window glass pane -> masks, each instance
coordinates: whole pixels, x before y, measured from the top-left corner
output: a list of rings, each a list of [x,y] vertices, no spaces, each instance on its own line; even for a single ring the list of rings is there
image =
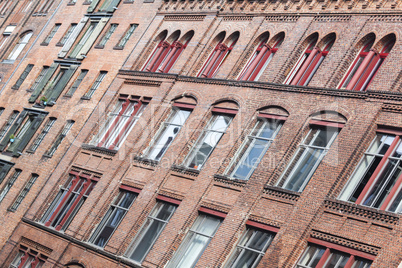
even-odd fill
[[[90,243],[91,242],[100,247],[104,247],[122,220],[137,195],[133,193],[125,191],[121,191],[120,193],[111,206],[101,222],[90,239]]]
[[[252,268],[257,266],[259,261],[265,253],[266,250],[270,244],[274,236],[273,234],[258,230],[248,228],[242,237],[238,245],[236,250],[232,256],[231,256],[229,261],[225,268],[233,268],[237,267],[246,268]]]
[[[306,251],[301,260],[298,264],[302,265],[304,266],[297,266],[300,267],[310,267],[315,268],[318,263],[323,255],[325,251],[325,248],[313,246],[309,246],[309,247]]]
[[[214,115],[208,124],[206,129],[204,129],[202,134],[199,138],[195,146],[190,153],[187,158],[187,166],[191,168],[197,169],[201,169],[204,164],[225,132],[231,121],[232,117],[228,116]]]
[[[307,184],[327,151],[337,135],[338,130],[331,128],[312,128],[305,139],[299,147],[292,160],[286,169],[285,173],[282,176],[282,178],[287,178],[283,186],[286,189],[301,192]]]
[[[178,249],[172,259],[167,266],[169,268],[183,267],[184,268],[190,267],[194,267],[198,260],[201,255],[210,241],[212,237],[215,233],[221,222],[221,220],[217,218],[207,215],[199,215],[195,222]]]

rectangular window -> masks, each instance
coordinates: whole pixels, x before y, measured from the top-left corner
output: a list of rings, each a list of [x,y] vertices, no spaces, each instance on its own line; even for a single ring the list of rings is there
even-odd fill
[[[282,122],[278,120],[270,119],[265,119],[259,118],[256,123],[250,134],[246,138],[241,146],[237,152],[231,163],[228,167],[225,172],[229,177],[236,179],[244,180],[248,180],[253,173],[256,168],[268,149],[282,126]]]
[[[24,110],[15,121],[13,125],[9,129],[7,133],[0,143],[0,150],[10,152],[15,157],[19,157],[26,146],[33,136],[47,114],[47,112],[28,109],[24,109]]]
[[[138,263],[142,263],[145,258],[152,247],[176,210],[177,206],[173,204],[158,201],[157,203],[151,212],[141,229],[133,241],[135,242],[130,247],[125,255],[127,257],[133,260]]]
[[[82,48],[89,39],[97,24],[97,22],[91,22],[83,35],[79,41],[73,49],[69,55],[69,58],[75,58],[79,55],[78,54]]]
[[[113,111],[109,113],[108,117],[106,121],[100,129],[97,135],[91,140],[90,144],[94,146],[106,148],[112,150],[118,150],[135,124],[136,123],[146,107],[148,103],[138,100],[125,98],[120,98]]]
[[[62,38],[57,45],[64,45],[69,38],[76,27],[78,25],[75,23],[71,24],[70,26]]]
[[[278,185],[288,190],[301,192],[305,187],[333,142],[337,136],[339,131],[337,128],[320,128],[313,126],[310,130],[305,138],[299,146],[290,163],[279,181]],[[279,184],[283,183],[283,185]]]
[[[1,191],[0,192],[0,203],[1,203],[11,188],[14,184],[16,180],[21,173],[22,171],[18,169],[17,168],[8,180]]]
[[[37,78],[36,78],[34,83],[32,84],[31,88],[26,91],[35,91],[35,90],[38,86],[39,84],[42,80],[49,68],[49,66],[43,66],[43,67],[40,73]]]
[[[55,25],[52,29],[51,31],[45,39],[41,44],[42,45],[48,45],[58,30],[60,28],[61,24],[55,24]]]
[[[317,267],[328,268],[369,268],[371,265],[371,261],[363,258],[357,255],[352,255],[348,253],[331,248],[327,248],[323,246],[312,244],[310,244],[303,254],[296,267],[299,268],[313,268]]]
[[[16,89],[15,90],[19,89],[22,84],[25,80],[28,75],[34,66],[33,64],[28,64],[21,75],[20,76],[16,82],[12,87],[12,89]]]
[[[33,15],[39,16],[43,15],[43,16],[47,14],[54,1],[55,0],[44,0],[46,1],[42,1],[42,5],[41,3],[36,10]]]
[[[76,79],[73,84],[65,95],[66,96],[72,96],[78,88],[84,78],[88,72],[88,70],[84,70],[84,68]]]
[[[222,221],[220,218],[215,217],[207,215],[202,214],[197,217],[195,222],[189,231],[178,249],[175,253],[173,257],[166,267],[168,268],[185,267],[194,267],[197,262],[213,237],[218,229]]]
[[[22,202],[25,197],[28,193],[38,177],[38,175],[36,174],[32,174],[31,177],[22,190],[14,202],[9,209],[11,211],[16,211],[19,206]]]
[[[74,121],[70,120],[68,120],[64,127],[57,137],[56,138],[49,150],[45,153],[45,156],[50,157],[52,157],[61,143],[67,135],[74,123]]]
[[[97,46],[97,47],[102,48],[106,45],[107,42],[110,38],[116,29],[118,25],[119,24],[111,24],[108,30],[101,40]]]
[[[107,71],[100,71],[100,73],[91,87],[87,92],[82,98],[83,99],[89,99],[93,96],[94,92],[98,89],[101,83],[105,77],[107,73]]]
[[[265,231],[248,227],[241,238],[235,250],[229,260],[225,268],[246,267],[256,267],[264,255],[267,249],[271,243],[275,235],[275,234]]]
[[[7,120],[3,126],[0,131],[0,140],[3,139],[11,126],[12,125],[19,114],[19,112],[17,111],[13,111],[13,112]]]
[[[112,204],[101,222],[98,226],[93,234],[89,240],[89,242],[95,245],[100,247],[104,247],[124,217],[131,206],[137,195],[136,193],[121,190],[119,194]]]
[[[17,254],[11,263],[9,267],[10,268],[40,268],[44,265],[47,258],[47,257],[33,249],[30,249],[20,244],[19,249],[19,250]]]
[[[209,157],[226,131],[231,122],[234,117],[227,115],[214,114],[203,131],[195,145],[192,149],[187,158],[185,162],[185,166],[199,170],[202,168]]]
[[[129,29],[127,30],[125,34],[119,42],[117,46],[118,47],[119,47],[123,48],[126,44],[131,36],[135,30],[137,28],[138,24],[131,24]]]
[[[343,200],[371,207],[394,212],[401,212],[402,191],[399,189],[402,182],[402,144],[399,136],[391,134],[378,133],[368,149],[365,153],[363,158],[339,198]]]
[[[41,143],[50,130],[54,124],[56,120],[56,118],[49,118],[49,119],[42,131],[36,138],[32,144],[27,151],[27,152],[34,153]]]
[[[86,55],[93,45],[107,23],[109,19],[108,16],[100,19],[91,19],[91,20],[85,31],[81,36],[79,40],[71,51],[67,57],[77,59],[85,59]],[[72,46],[75,40],[71,40],[71,47]],[[69,49],[63,47],[63,50],[67,50]],[[77,35],[78,38],[78,32]],[[84,23],[86,22],[81,22]]]
[[[69,178],[65,184],[61,188],[59,192],[44,215],[41,221],[43,223],[47,226],[55,228],[57,230],[65,231],[95,186],[96,182],[93,178],[83,177],[78,175],[74,175],[70,174]]]
[[[151,143],[150,147],[145,155],[145,157],[152,160],[159,161],[172,143],[184,124],[191,112],[192,111],[174,108],[168,119],[164,122],[162,126],[158,132],[155,139]]]
[[[11,168],[14,164],[15,163],[8,162],[1,160],[0,161],[0,184],[1,184]]]

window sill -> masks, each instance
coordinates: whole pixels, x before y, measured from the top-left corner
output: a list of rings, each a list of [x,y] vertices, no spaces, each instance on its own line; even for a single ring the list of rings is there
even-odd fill
[[[112,48],[114,49],[112,50],[122,50],[125,48],[121,46],[116,46]]]
[[[111,156],[114,156],[117,152],[117,150],[112,150],[104,148],[91,145],[87,144],[82,144],[82,149],[83,149],[96,152],[99,153]]]
[[[71,3],[67,3],[67,6],[73,6],[77,3],[73,3],[69,2]]]
[[[90,1],[86,1],[81,4],[83,5],[90,5],[92,3]]]
[[[138,156],[134,156],[133,160],[136,162],[146,165],[150,166],[155,167],[159,164],[159,161],[149,159],[144,157]]]
[[[41,45],[39,46],[48,46],[50,44],[48,43],[43,42],[39,44]]]
[[[58,47],[62,47],[65,46],[61,43],[59,42],[54,45]]]
[[[243,187],[247,184],[248,180],[244,180],[234,179],[227,176],[216,174],[214,176],[214,180],[221,183],[233,185],[239,187]]]
[[[132,4],[135,2],[133,1],[127,1],[127,0],[122,3],[124,4]],[[152,1],[153,1],[154,0],[152,0]]]
[[[298,201],[299,198],[301,193],[292,191],[280,187],[272,186],[268,186],[268,185],[264,187],[264,194],[266,194],[275,197],[279,199],[288,201],[291,204],[293,204]]]
[[[94,48],[97,49],[102,49],[105,47],[101,45],[95,45]]]
[[[2,63],[7,64],[14,64],[15,60],[6,60],[8,59],[4,60],[3,59]]]
[[[192,176],[196,177],[197,176],[200,174],[200,170],[195,169],[186,167],[185,166],[177,165],[172,165],[171,170],[176,172]]]
[[[42,157],[47,158],[52,158],[53,155],[44,154]]]
[[[81,100],[90,100],[91,98],[92,97],[83,96],[82,95]]]

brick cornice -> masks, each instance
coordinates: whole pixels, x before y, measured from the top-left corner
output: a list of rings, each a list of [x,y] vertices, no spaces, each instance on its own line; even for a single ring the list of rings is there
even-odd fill
[[[365,244],[355,241],[325,233],[313,230],[310,237],[314,238],[343,246],[354,249],[359,251],[368,253],[374,255],[378,255],[380,248],[367,244]]]
[[[355,216],[369,220],[380,222],[380,223],[390,225],[396,225],[399,221],[399,216],[393,213],[384,211],[380,211],[376,209],[355,204],[348,202],[337,200],[330,199],[326,199],[324,203],[325,210],[343,214]]]
[[[120,70],[118,74],[129,76],[139,76],[153,78],[162,78],[173,79],[177,81],[184,82],[202,84],[218,85],[236,87],[244,87],[268,90],[282,91],[305,94],[325,95],[329,96],[345,98],[351,98],[381,100],[402,101],[402,92],[376,91],[369,90],[364,92],[329,88],[322,88],[302,86],[296,86],[273,83],[253,81],[244,81],[210,78],[205,78],[188,76],[184,76],[173,74],[166,74],[127,70]]]
[[[53,250],[52,249],[34,241],[25,237],[21,237],[20,244],[22,244],[32,249],[35,249],[45,254],[46,255],[50,255]]]
[[[287,190],[279,187],[271,186],[265,186],[263,191],[266,195],[292,202],[297,202],[300,196],[300,193]]]
[[[159,87],[162,83],[162,81],[147,80],[137,79],[127,79],[123,82],[126,84],[137,85],[144,86],[155,87]]]

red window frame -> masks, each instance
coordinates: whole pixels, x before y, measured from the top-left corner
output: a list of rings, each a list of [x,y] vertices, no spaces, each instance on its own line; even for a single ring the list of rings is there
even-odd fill
[[[252,56],[251,56],[249,61],[244,69],[239,76],[238,80],[249,81],[255,81],[256,77],[260,74],[267,60],[275,54],[279,48],[284,39],[282,37],[277,40],[272,48],[267,44],[268,37],[263,39]]]
[[[356,259],[356,257],[367,260],[372,261],[375,259],[375,256],[367,253],[352,249],[339,245],[324,241],[314,238],[309,238],[308,241],[309,243],[321,246],[326,247],[326,249],[320,260],[315,267],[316,268],[323,268],[325,264],[330,256],[331,252],[335,250],[339,252],[345,253],[350,255],[350,256],[347,262],[343,268],[351,268],[353,265]]]
[[[380,52],[378,52],[374,49],[366,50],[374,44],[374,40],[372,39],[363,47],[348,71],[341,83],[339,88],[345,88],[348,90],[365,91],[371,82],[381,66],[383,62],[388,55],[395,43],[395,39],[389,40],[384,46]],[[350,79],[351,72],[356,68],[356,64],[358,64],[360,58],[363,58],[363,60],[357,69],[352,78]],[[344,83],[349,79],[351,80],[345,87]]]
[[[213,51],[210,55],[208,59],[201,70],[201,71],[198,76],[200,77],[207,78],[212,78],[216,73],[227,57],[230,53],[237,42],[239,37],[240,36],[236,36],[234,40],[230,41],[231,42],[230,46],[228,46],[222,42],[223,38],[222,39],[215,47]]]
[[[131,125],[134,118],[138,113],[140,109],[144,104],[148,104],[150,100],[144,99],[128,98],[128,96],[120,96],[118,101],[123,101],[122,106],[118,114],[113,121],[109,126],[105,134],[102,134],[103,136],[101,140],[97,142],[96,147],[104,147],[110,150],[118,148],[124,137],[123,136]],[[116,129],[115,129],[118,124],[124,115],[131,102],[134,102],[134,109],[127,121],[119,132],[117,136],[112,142],[108,141],[109,138]],[[105,143],[110,143],[110,146],[105,147]]]
[[[169,44],[165,39],[160,42],[154,51],[145,65],[143,71],[154,72],[168,73],[171,68],[183,51],[187,46],[191,39],[192,38],[188,38],[184,44],[178,41],[179,36]]]
[[[21,268],[25,266],[30,257],[34,258],[34,261],[30,263],[31,266],[29,267],[34,268],[38,267],[39,264],[43,264],[42,265],[46,262],[47,258],[47,257],[41,254],[40,253],[27,248],[27,247],[20,245],[19,250],[16,257],[15,257],[11,263],[12,265],[18,255],[18,254],[22,253],[25,255],[20,255],[20,262],[17,268]]]
[[[94,187],[99,179],[100,178],[89,175],[72,171],[71,170],[70,175],[74,177],[71,182],[66,193],[52,213],[49,219],[45,222],[45,226],[49,227],[53,222],[67,203],[68,199],[72,196],[73,192],[76,188],[76,186],[80,186],[80,188],[77,196],[71,205],[59,221],[59,222],[55,228],[58,231],[62,229],[63,227],[66,228],[64,225],[68,219],[72,216],[76,216],[71,214],[76,210],[77,206],[84,196],[84,195],[89,196]],[[81,185],[78,184],[81,183]]]
[[[316,47],[313,48],[314,41],[310,43],[309,47],[306,50],[304,54],[306,55],[309,54],[305,59],[303,63],[300,67],[296,72],[294,76],[290,82],[291,85],[295,85],[306,86],[309,82],[322,62],[329,52],[335,42],[335,38],[328,41],[325,45],[324,49],[322,51],[320,48]]]

